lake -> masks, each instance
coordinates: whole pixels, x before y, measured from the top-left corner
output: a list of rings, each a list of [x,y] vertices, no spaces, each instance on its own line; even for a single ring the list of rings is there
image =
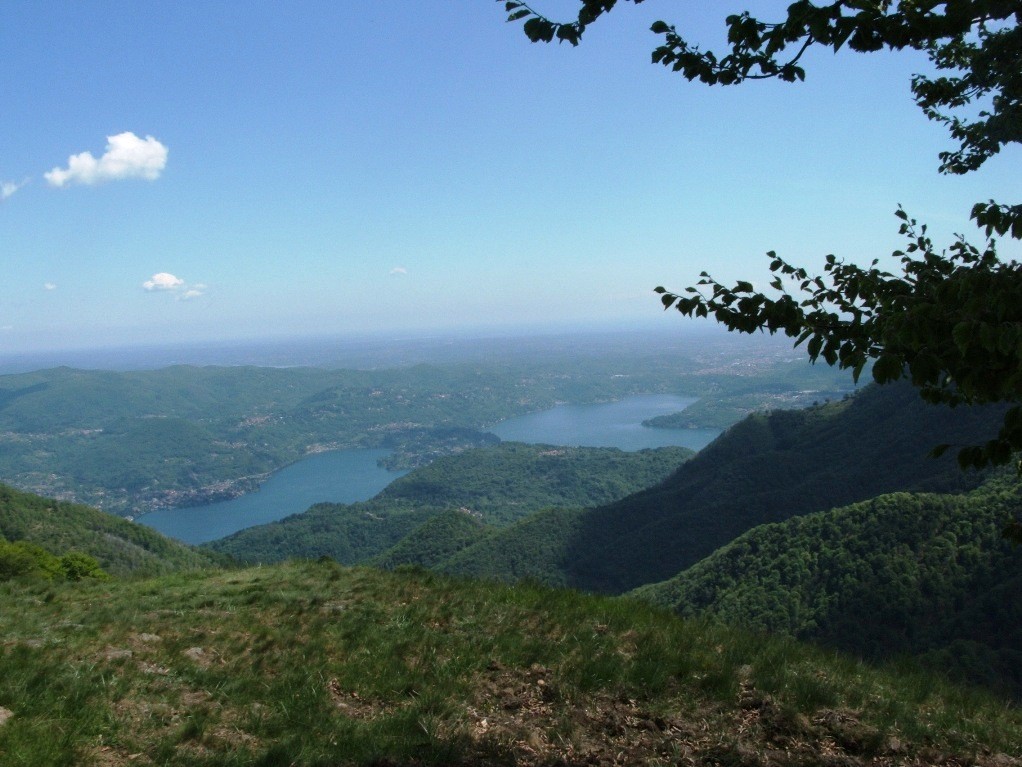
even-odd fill
[[[383,470],[376,462],[389,451],[369,449],[347,449],[311,455],[271,475],[258,491],[231,500],[194,507],[161,510],[139,517],[138,521],[176,539],[192,544],[214,540],[251,526],[268,523],[303,511],[317,502],[350,503],[371,498],[392,481],[406,473]],[[631,396],[619,401],[593,405],[565,405],[501,422],[488,429],[503,440],[569,446],[614,447],[629,451],[666,446],[682,446],[699,450],[721,433],[714,429],[654,429],[641,426],[641,422],[654,416],[678,412],[694,402],[694,398],[663,394]]]
[[[151,527],[166,535],[191,544],[195,544],[217,539],[251,526],[268,523],[304,511],[313,504],[324,501],[350,503],[371,498],[392,481],[408,472],[384,470],[376,462],[391,452],[383,449],[349,449],[313,454],[272,474],[257,491],[226,501],[185,508],[163,509],[139,517],[138,521]]]
[[[487,429],[505,441],[572,446],[603,447],[616,447],[628,451],[669,446],[684,446],[698,451],[721,433],[716,429],[657,429],[642,426],[642,421],[656,416],[679,412],[695,402],[696,398],[665,394],[632,395],[619,401],[592,405],[562,405],[552,409],[506,420]]]

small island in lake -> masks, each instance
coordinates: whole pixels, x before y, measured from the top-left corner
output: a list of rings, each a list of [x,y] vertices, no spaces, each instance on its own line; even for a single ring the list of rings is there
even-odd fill
[[[684,411],[669,414],[656,416],[642,421],[644,427],[668,429],[695,428],[695,425],[692,420]]]

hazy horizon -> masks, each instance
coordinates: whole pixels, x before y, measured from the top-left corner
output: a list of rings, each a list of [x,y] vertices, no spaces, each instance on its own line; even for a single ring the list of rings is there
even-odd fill
[[[503,353],[600,354],[622,347],[635,349],[637,344],[649,344],[650,349],[673,350],[720,343],[757,346],[768,343],[790,348],[791,340],[780,337],[738,337],[711,323],[673,322],[657,326],[635,324],[623,327],[601,325],[452,328],[445,331],[426,332],[299,335],[172,342],[145,344],[124,344],[0,352],[0,376],[58,367],[119,371],[158,368],[178,364],[189,365],[291,367],[304,366],[381,368],[497,356]]]

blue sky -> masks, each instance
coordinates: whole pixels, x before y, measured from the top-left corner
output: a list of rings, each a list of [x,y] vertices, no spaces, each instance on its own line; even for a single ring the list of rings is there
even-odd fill
[[[955,232],[972,233],[967,211],[978,200],[1018,201],[1017,153],[1006,152],[977,173],[958,179],[937,174],[937,155],[950,141],[910,101],[909,77],[927,66],[920,55],[815,54],[805,84],[755,83],[732,89],[707,89],[649,64],[652,20],[666,18],[708,45],[722,39],[724,14],[745,9],[777,16],[786,2],[625,4],[589,30],[581,47],[532,45],[490,0],[157,3],[6,0],[0,7],[0,277],[0,351],[313,334],[425,333],[486,328],[632,327],[682,322],[660,311],[653,286],[682,289],[705,268],[719,278],[765,280],[767,249],[814,267],[828,253],[866,261],[900,246],[893,212],[899,202],[946,240]],[[554,16],[576,6],[568,0],[535,0]]]

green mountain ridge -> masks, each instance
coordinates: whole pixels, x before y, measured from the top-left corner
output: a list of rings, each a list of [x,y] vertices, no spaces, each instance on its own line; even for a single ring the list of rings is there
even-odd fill
[[[396,544],[384,552],[368,560],[367,564],[389,570],[404,566],[434,568],[460,551],[487,537],[491,529],[474,514],[463,509],[447,509],[431,517],[406,535]]]
[[[495,552],[542,548],[522,575],[582,589],[618,593],[673,577],[753,527],[864,500],[892,491],[960,492],[979,485],[981,474],[960,472],[951,454],[935,460],[927,454],[938,443],[972,444],[995,432],[1003,410],[997,407],[952,409],[925,404],[908,385],[870,386],[848,400],[799,411],[781,411],[753,415],[731,428],[661,483],[613,503],[576,512],[547,512],[558,519],[534,525],[522,523],[458,554],[450,564],[451,571],[495,578],[503,577]],[[559,540],[535,540],[554,531]]]
[[[666,582],[641,586],[634,595],[687,616],[708,616],[756,630],[790,635],[872,659],[910,654],[953,676],[1022,697],[1022,639],[1017,630],[1022,618],[1022,557],[999,533],[1006,521],[1022,513],[1022,488],[1015,477],[1000,477],[965,495],[946,495],[894,493],[846,507],[756,527]]]
[[[534,579],[552,586],[567,587],[570,580],[561,565],[567,556],[570,544],[581,532],[587,510],[579,508],[549,508],[535,513],[506,529],[493,532],[435,565],[436,570],[453,575],[499,581],[512,582],[524,579]]]

